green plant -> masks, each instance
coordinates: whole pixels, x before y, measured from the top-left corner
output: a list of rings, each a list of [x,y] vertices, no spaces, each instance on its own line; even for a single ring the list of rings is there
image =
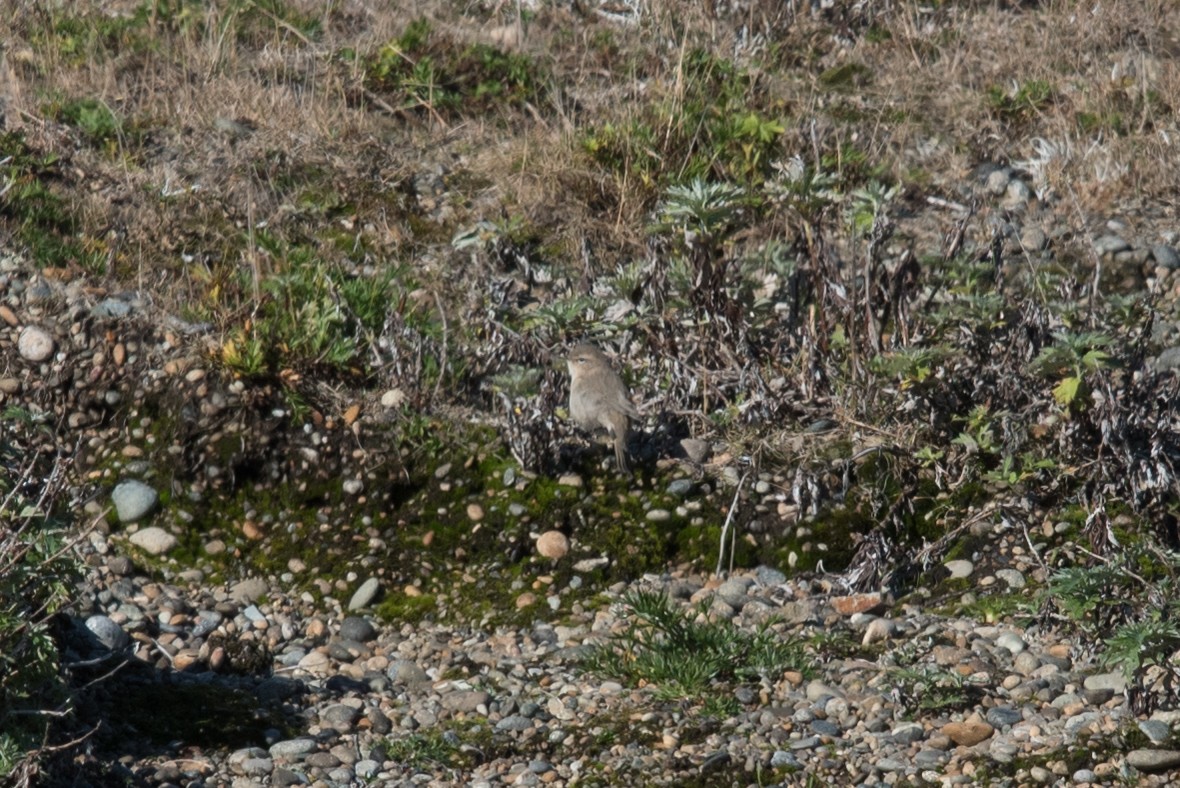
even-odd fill
[[[744,633],[728,621],[709,621],[705,619],[706,607],[700,606],[695,613],[678,610],[663,592],[633,591],[624,595],[623,602],[629,609],[629,623],[625,630],[610,641],[592,648],[583,660],[583,667],[588,671],[637,683],[641,681],[657,685],[660,696],[667,698],[701,698],[713,685],[777,675],[787,668],[806,669],[808,665],[800,643],[764,628],[752,634]]]
[[[1074,566],[1061,569],[1050,578],[1045,597],[1090,636],[1102,641],[1105,647],[1101,661],[1109,667],[1120,667],[1131,686],[1133,706],[1140,711],[1148,709],[1163,699],[1174,699],[1180,690],[1180,671],[1172,658],[1180,646],[1180,553],[1159,548],[1142,539],[1113,552],[1109,557],[1090,566]],[[1156,687],[1148,686],[1148,679],[1154,668],[1162,685]]]
[[[974,683],[967,677],[956,671],[924,665],[919,667],[898,667],[890,670],[900,703],[913,710],[924,710],[943,711],[965,708],[981,695],[986,682]]]
[[[383,328],[391,301],[395,301],[395,282],[402,273],[399,268],[388,270],[379,276],[361,277],[349,275],[305,246],[292,245],[267,235],[258,235],[257,244],[277,261],[277,272],[261,280],[260,287],[263,297],[255,307],[253,318],[228,332],[220,351],[221,361],[240,375],[274,374],[287,367],[328,369],[345,373],[365,367],[365,357]]]
[[[1089,373],[1108,368],[1111,357],[1106,349],[1114,343],[1110,336],[1095,332],[1072,333],[1067,331],[1054,334],[1056,343],[1044,348],[1033,364],[1034,369],[1047,376],[1058,377],[1059,381],[1053,389],[1053,397],[1060,406],[1070,412],[1085,407],[1087,390],[1085,386],[1085,376]]]
[[[986,96],[988,105],[993,114],[1003,120],[1013,123],[1022,123],[1028,121],[1041,112],[1055,99],[1056,91],[1052,83],[1042,80],[1030,80],[1020,84],[1013,84],[1006,88],[1000,85],[992,85],[987,90]]]
[[[63,525],[52,514],[57,489],[36,479],[59,479],[57,474],[41,475],[12,439],[0,438],[0,777],[20,785],[23,775],[34,769],[53,723],[67,716],[71,707],[59,666],[59,655],[50,631],[50,619],[67,603],[78,572]],[[0,417],[6,437],[37,427],[36,422],[11,409]]]
[[[991,414],[986,403],[973,407],[967,417],[957,417],[958,421],[964,423],[964,429],[952,440],[953,444],[963,446],[970,455],[993,455],[999,453],[1001,446],[996,440],[993,420],[1006,414]]]
[[[866,186],[856,189],[850,194],[846,210],[846,220],[855,234],[866,235],[872,230],[875,223],[901,191],[898,185],[887,187],[873,179]]]

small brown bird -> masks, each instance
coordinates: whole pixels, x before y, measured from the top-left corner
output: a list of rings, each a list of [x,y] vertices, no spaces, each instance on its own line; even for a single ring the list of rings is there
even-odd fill
[[[626,447],[630,432],[630,418],[638,419],[640,415],[631,400],[627,388],[606,357],[597,347],[589,344],[580,344],[573,348],[567,360],[571,377],[569,410],[571,418],[582,428],[591,432],[601,429],[607,430],[613,438],[617,465],[621,472],[629,472],[626,454]]]

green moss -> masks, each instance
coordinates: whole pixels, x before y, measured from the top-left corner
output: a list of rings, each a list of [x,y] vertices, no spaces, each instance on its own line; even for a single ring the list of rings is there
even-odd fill
[[[391,623],[416,623],[434,614],[437,609],[436,599],[431,595],[412,596],[402,593],[388,594],[374,611],[377,617],[383,621]]]

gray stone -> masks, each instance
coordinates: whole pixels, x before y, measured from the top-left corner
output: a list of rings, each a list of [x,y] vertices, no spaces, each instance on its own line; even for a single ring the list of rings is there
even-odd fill
[[[1047,244],[1047,238],[1044,232],[1040,229],[1036,227],[1027,227],[1022,230],[1020,237],[1020,243],[1024,250],[1028,252],[1038,252],[1045,248]]]
[[[1173,269],[1180,268],[1180,255],[1175,248],[1167,244],[1156,244],[1151,247],[1151,253],[1157,265],[1169,269]]]
[[[926,734],[924,726],[916,722],[908,722],[899,725],[893,729],[890,735],[893,741],[903,744],[910,744],[924,739]]]
[[[1171,734],[1171,727],[1166,723],[1159,720],[1144,720],[1138,722],[1139,729],[1154,743],[1158,744],[1167,740]]]
[[[37,326],[26,326],[18,336],[17,345],[20,356],[26,360],[36,363],[46,360],[52,355],[55,345],[53,338],[49,333]]]
[[[353,595],[349,602],[348,607],[349,611],[355,611],[368,606],[376,596],[380,588],[380,583],[378,579],[374,577],[370,577],[362,583]]]
[[[1009,173],[1003,169],[994,169],[986,176],[985,183],[985,187],[992,196],[998,197],[1004,194],[1007,190],[1010,178]]]
[[[271,788],[287,788],[288,786],[305,785],[311,783],[307,777],[293,770],[282,767],[278,767],[272,771],[270,783]]]
[[[386,670],[386,675],[395,683],[404,685],[421,683],[430,681],[429,677],[423,669],[414,662],[403,659],[393,660]]]
[[[1180,751],[1170,750],[1137,749],[1127,753],[1126,760],[1128,765],[1141,771],[1150,773],[1168,771],[1180,767]]]
[[[1118,236],[1109,234],[1098,237],[1093,243],[1095,251],[1100,255],[1108,255],[1112,256],[1118,253],[1130,250],[1132,248],[1130,243]]]
[[[754,570],[755,581],[762,586],[777,586],[785,583],[787,579],[785,574],[777,569],[763,565],[759,565]]]
[[[691,494],[695,485],[692,479],[680,478],[682,479],[676,479],[669,483],[667,489],[668,494],[676,497],[683,498]]]
[[[203,637],[213,631],[220,625],[223,620],[223,616],[216,611],[208,610],[202,610],[198,612],[196,621],[192,631],[195,637]]]
[[[1124,676],[1121,672],[1108,672],[1088,676],[1083,680],[1083,685],[1086,690],[1100,690],[1109,689],[1116,693],[1124,692],[1126,687],[1126,680]]]
[[[708,457],[711,451],[711,445],[706,441],[688,438],[681,440],[681,446],[690,461],[700,464],[704,462]]]
[[[987,722],[992,725],[997,729],[1017,724],[1023,720],[1023,714],[1021,710],[1010,706],[999,706],[988,710],[986,717]]]
[[[811,722],[810,725],[812,732],[818,735],[836,737],[841,736],[843,732],[842,728],[837,724],[829,720],[822,720],[818,719]]]
[[[1180,347],[1170,347],[1163,350],[1153,361],[1152,366],[1156,371],[1165,371],[1180,368]]]
[[[771,757],[770,763],[771,767],[776,769],[787,768],[800,768],[800,763],[793,753],[783,750],[776,750]]]
[[[108,617],[102,614],[90,616],[85,623],[86,629],[90,631],[98,642],[105,647],[113,651],[118,651],[126,647],[129,642],[129,635],[118,624]]]
[[[1097,730],[1097,727],[1102,724],[1104,715],[1098,712],[1084,712],[1067,719],[1064,725],[1064,730],[1067,735],[1071,737],[1076,737],[1085,729]]]
[[[919,751],[914,757],[914,762],[917,767],[925,769],[934,768],[942,764],[947,761],[949,757],[948,753],[935,749],[927,748]]]
[[[445,693],[440,697],[440,703],[443,708],[453,712],[470,713],[475,712],[482,706],[486,706],[490,698],[488,692],[471,690],[458,690]]]
[[[133,562],[125,556],[112,556],[107,561],[107,567],[113,574],[123,577],[129,576],[134,570]]]
[[[127,523],[137,521],[152,511],[158,503],[158,494],[155,489],[137,480],[129,480],[117,484],[111,494],[111,498],[116,508],[116,512],[120,522]]]
[[[355,616],[348,616],[341,623],[339,633],[340,639],[351,640],[363,643],[373,640],[376,636],[376,628],[366,619]]]
[[[1016,655],[1013,664],[1016,671],[1024,676],[1029,676],[1041,666],[1041,662],[1036,655],[1031,652],[1026,650]]]
[[[996,638],[995,643],[998,647],[1002,647],[1014,655],[1018,654],[1026,650],[1027,646],[1024,640],[1014,633],[1007,632],[1001,634]]]
[[[1026,583],[1024,576],[1020,571],[1009,568],[996,570],[995,576],[1006,583],[1010,589],[1014,590],[1023,588]]]
[[[269,753],[273,758],[291,760],[317,750],[319,746],[314,738],[302,737],[278,742],[269,747]]]
[[[153,526],[137,531],[129,536],[129,541],[151,555],[164,555],[178,545],[178,540],[174,535],[159,527]]]
[[[1072,776],[1072,780],[1074,784],[1083,784],[1095,782],[1097,779],[1097,775],[1091,769],[1077,769]]]
[[[1003,196],[1000,201],[1000,206],[1013,211],[1023,211],[1033,196],[1031,188],[1018,178],[1011,178],[1008,183]]]
[[[234,584],[229,590],[229,598],[239,604],[248,604],[256,601],[268,593],[269,588],[266,582],[259,578],[248,578]]]
[[[533,721],[524,715],[514,714],[505,717],[497,722],[495,726],[495,731],[522,731],[527,730],[533,727]]]
[[[964,559],[946,561],[944,565],[950,573],[950,579],[968,578],[974,570],[974,566],[972,562]]]
[[[339,730],[349,731],[362,714],[359,709],[343,704],[332,704],[321,710],[319,716],[321,722]]]
[[[101,318],[119,318],[126,317],[132,310],[132,305],[123,300],[115,298],[107,298],[97,304],[92,308],[91,313],[94,317]]]
[[[354,771],[357,776],[367,780],[374,778],[377,774],[382,766],[376,760],[364,759],[357,762],[354,766]]]
[[[904,771],[906,768],[906,763],[896,759],[886,757],[878,759],[874,765],[878,769],[887,772]]]

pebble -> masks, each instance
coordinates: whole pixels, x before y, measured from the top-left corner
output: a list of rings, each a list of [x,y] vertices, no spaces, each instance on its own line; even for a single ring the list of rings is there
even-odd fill
[[[1130,244],[1120,236],[1108,234],[1097,237],[1093,243],[1095,251],[1100,255],[1107,256],[1112,256],[1120,252],[1128,251],[1132,248]]]
[[[1152,773],[1167,771],[1180,767],[1180,751],[1168,749],[1136,749],[1127,753],[1126,760],[1128,765],[1143,772]]]
[[[561,560],[569,551],[569,540],[561,531],[551,530],[540,535],[536,542],[536,550],[540,556],[553,560]]]
[[[103,647],[112,651],[120,651],[130,643],[130,638],[126,631],[110,618],[104,615],[93,615],[85,620],[85,627]]]
[[[44,361],[53,354],[55,346],[53,338],[48,332],[37,326],[26,326],[18,336],[17,345],[18,351],[21,357],[28,361],[36,363]]]
[[[379,591],[381,586],[379,579],[372,577],[365,580],[357,589],[352,596],[348,604],[348,611],[354,611],[359,610],[369,606]]]
[[[1180,254],[1173,246],[1166,244],[1155,244],[1151,246],[1151,253],[1157,265],[1167,269],[1175,269],[1180,268]]]
[[[111,494],[111,498],[116,508],[116,512],[120,522],[127,523],[134,522],[141,519],[151,512],[156,506],[158,501],[158,494],[155,489],[144,483],[137,480],[130,480],[117,483]]]
[[[179,540],[172,534],[159,527],[154,526],[138,530],[129,536],[129,541],[151,555],[164,555],[179,544]]]
[[[945,568],[950,572],[950,579],[958,579],[970,577],[974,570],[974,564],[970,561],[962,559],[956,559],[944,563]]]

